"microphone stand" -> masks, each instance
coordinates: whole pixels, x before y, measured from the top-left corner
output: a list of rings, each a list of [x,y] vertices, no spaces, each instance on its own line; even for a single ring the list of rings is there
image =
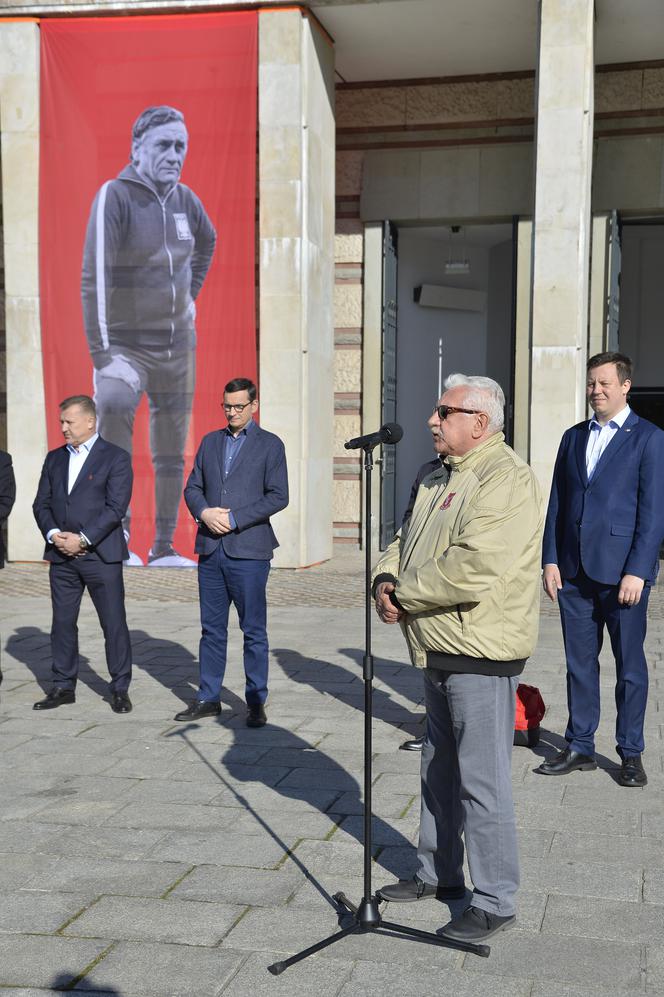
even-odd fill
[[[378,897],[373,893],[371,879],[372,851],[372,725],[373,659],[371,651],[372,598],[371,591],[371,476],[374,464],[372,450],[378,443],[364,445],[365,495],[365,652],[363,658],[364,700],[364,802],[363,825],[363,896],[357,907],[341,891],[332,896],[338,905],[338,915],[352,915],[353,923],[286,959],[272,964],[267,968],[272,975],[279,975],[291,966],[352,934],[374,932],[407,936],[429,944],[465,951],[487,958],[491,950],[488,945],[457,941],[408,926],[384,920],[380,912]]]

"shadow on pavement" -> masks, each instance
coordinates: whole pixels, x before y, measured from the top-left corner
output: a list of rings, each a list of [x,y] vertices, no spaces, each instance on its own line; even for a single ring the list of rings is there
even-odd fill
[[[221,757],[219,762],[235,782],[227,780],[220,768],[213,765],[188,735],[200,727],[196,724],[187,724],[166,734],[168,738],[180,737],[208,768],[215,774],[219,781],[267,834],[274,840],[325,900],[337,911],[338,906],[332,897],[297,855],[270,825],[269,813],[263,817],[237,786],[243,780],[253,785],[264,786],[286,798],[299,800],[329,817],[331,831],[337,826],[356,839],[360,848],[363,838],[360,823],[355,819],[346,822],[346,817],[357,818],[358,809],[352,808],[353,814],[335,812],[335,806],[348,793],[361,797],[360,784],[339,763],[292,732],[269,722],[259,731],[241,727],[233,728],[234,740]],[[378,865],[396,877],[404,876],[404,854],[413,860],[415,851],[412,843],[378,817],[373,817],[373,839],[390,845],[376,844],[372,850]],[[240,749],[245,745],[257,746],[262,732],[278,734],[278,746],[266,743],[265,754],[251,766],[251,776],[247,777],[247,766],[242,762]],[[264,761],[267,769],[279,765],[281,760],[290,770],[276,782],[267,776],[261,780],[260,765]],[[315,773],[319,775],[318,786],[314,775],[311,786],[288,785],[293,770]],[[234,714],[244,715],[246,708],[245,702],[225,688],[222,700],[229,704]],[[307,753],[307,767],[299,766],[293,752]],[[297,814],[293,812],[293,823],[297,826]],[[292,756],[285,762],[283,752]],[[413,874],[409,866],[406,875]],[[362,885],[358,875],[358,889]]]
[[[85,977],[73,972],[63,970],[56,975],[47,985],[51,990],[68,992],[72,990],[72,987],[80,982]],[[106,985],[101,989],[96,989],[84,992],[92,997],[121,997],[122,992],[112,987]]]
[[[47,693],[52,687],[52,679],[50,643],[50,633],[34,626],[18,627],[8,638],[5,647],[6,653],[27,666],[43,691]],[[94,692],[104,698],[108,695],[108,682],[102,678],[90,667],[88,658],[79,653],[79,680]]]
[[[319,691],[322,696],[328,695],[362,712],[364,708],[364,689],[362,669],[362,650],[345,648],[339,649],[354,662],[356,667],[351,670],[323,659],[313,659],[287,648],[272,648],[271,651],[284,673],[295,682],[306,685]],[[410,734],[411,730],[420,734],[424,714],[414,712],[394,701],[389,693],[374,685],[372,693],[373,717]],[[374,662],[374,677],[388,684],[396,671],[402,670],[405,666],[399,663]],[[415,706],[419,699],[410,693],[407,688],[394,684],[392,688],[408,698]]]

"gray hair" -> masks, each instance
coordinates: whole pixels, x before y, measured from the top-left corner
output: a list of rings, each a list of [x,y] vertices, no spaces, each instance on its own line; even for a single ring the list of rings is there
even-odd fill
[[[445,390],[463,386],[467,389],[464,395],[464,406],[470,408],[476,408],[487,413],[489,419],[488,427],[493,433],[503,429],[504,423],[504,416],[505,398],[503,390],[495,380],[484,376],[471,376],[458,373],[453,373],[446,378],[444,384]]]

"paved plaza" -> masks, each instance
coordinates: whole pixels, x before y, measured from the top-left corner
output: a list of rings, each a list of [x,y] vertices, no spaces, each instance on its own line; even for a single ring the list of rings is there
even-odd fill
[[[357,902],[362,888],[361,812],[363,603],[361,554],[344,549],[327,565],[300,571],[274,570],[270,582],[271,688],[267,727],[253,731],[245,727],[240,638],[234,621],[221,718],[177,725],[171,718],[195,694],[199,627],[195,571],[132,569],[126,572],[128,614],[134,650],[133,713],[117,717],[109,708],[101,632],[87,596],[80,619],[81,666],[76,704],[37,714],[31,706],[50,685],[50,605],[45,565],[13,565],[0,572],[3,683],[0,698],[0,994],[28,997],[63,991],[122,997],[257,997],[268,995],[319,997],[604,997],[664,993],[664,716],[664,599],[659,588],[653,593],[648,649],[652,684],[646,727],[648,787],[625,790],[616,783],[612,659],[605,655],[598,771],[550,779],[533,773],[542,756],[561,746],[566,716],[564,666],[557,609],[543,604],[540,642],[523,679],[540,687],[547,704],[543,741],[538,750],[514,749],[513,771],[522,871],[517,927],[492,939],[489,959],[383,934],[353,935],[275,978],[266,966],[333,932],[339,922],[331,896],[341,889]],[[374,626],[374,887],[413,873],[419,810],[419,758],[397,749],[404,737],[422,731],[422,677],[408,663],[398,627]],[[430,899],[417,905],[387,905],[385,917],[434,931],[450,919],[449,906]]]

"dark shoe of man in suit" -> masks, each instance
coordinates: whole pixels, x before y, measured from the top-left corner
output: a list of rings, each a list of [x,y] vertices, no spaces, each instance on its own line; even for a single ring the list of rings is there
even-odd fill
[[[514,925],[516,921],[515,915],[501,916],[470,905],[461,915],[453,919],[438,932],[441,937],[456,941],[467,942],[481,942],[499,932],[507,929]]]
[[[426,735],[423,735],[417,738],[404,741],[399,747],[400,750],[411,751],[421,751],[426,737]]]
[[[263,704],[254,704],[248,706],[248,710],[246,718],[246,725],[249,727],[256,728],[264,726],[267,722],[267,716]]]
[[[560,751],[551,758],[544,761],[535,771],[540,774],[551,775],[565,775],[577,770],[582,771],[589,771],[597,768],[597,763],[594,757],[591,755],[582,754],[569,748]]]
[[[434,898],[444,901],[463,899],[466,892],[464,885],[449,887],[429,884],[424,882],[417,875],[409,880],[401,880],[396,883],[381,888],[377,891],[377,895],[380,899],[395,902],[414,902],[425,899]]]
[[[622,761],[621,768],[618,779],[620,785],[627,787],[644,787],[648,781],[642,762],[640,755],[629,757],[625,757]]]
[[[125,693],[113,693],[111,701],[111,708],[115,713],[124,714],[131,712],[133,707],[128,695]]]
[[[45,698],[33,704],[33,710],[44,710],[53,709],[61,706],[75,703],[75,694],[73,690],[60,687],[54,687]]]
[[[220,715],[221,711],[221,707],[219,703],[202,701],[193,701],[188,708],[176,714],[174,720],[182,722],[194,721],[207,717]]]

